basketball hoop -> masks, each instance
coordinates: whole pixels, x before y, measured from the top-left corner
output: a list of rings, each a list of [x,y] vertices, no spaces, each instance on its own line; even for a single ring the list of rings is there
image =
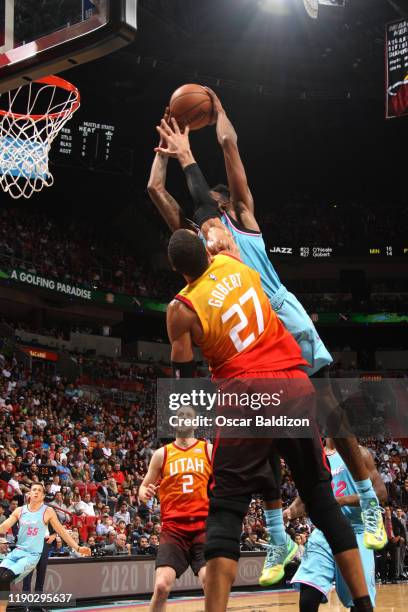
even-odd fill
[[[52,186],[55,180],[49,169],[49,154],[52,142],[66,123],[78,109],[80,105],[80,94],[76,87],[64,79],[54,76],[47,76],[17,89],[0,95],[0,106],[9,106],[0,110],[0,184],[3,190],[15,199],[22,197],[29,198],[36,192],[40,192],[43,188]]]

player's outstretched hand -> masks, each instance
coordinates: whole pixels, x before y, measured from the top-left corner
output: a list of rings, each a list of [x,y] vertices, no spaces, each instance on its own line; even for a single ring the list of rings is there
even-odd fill
[[[290,508],[288,506],[283,512],[283,519],[284,523],[286,523],[292,520],[292,517]]]
[[[162,120],[168,124],[169,123],[170,113],[170,109],[168,105],[165,109]],[[167,148],[167,141],[164,135],[160,134],[159,148]]]
[[[86,556],[86,557],[91,556],[91,550],[90,548],[85,546],[80,546],[82,547],[79,547],[78,551],[81,555]]]
[[[146,486],[140,491],[139,492],[139,498],[142,503],[146,503],[154,497],[156,493],[156,491],[158,487],[154,484],[150,484]]]
[[[185,127],[184,132],[181,131],[175,119],[171,118],[170,122],[171,126],[166,120],[162,119],[161,124],[156,128],[160,135],[161,139],[165,139],[167,143],[167,148],[160,146],[155,148],[155,152],[172,157],[179,158],[183,156],[183,154],[190,153],[189,132],[190,131],[188,126]]]
[[[213,113],[212,118],[209,124],[209,125],[213,125],[216,124],[218,117],[219,113],[225,112],[223,107],[221,101],[217,95],[212,89],[208,87],[204,87],[204,88],[208,93],[210,96],[212,100],[213,106]]]

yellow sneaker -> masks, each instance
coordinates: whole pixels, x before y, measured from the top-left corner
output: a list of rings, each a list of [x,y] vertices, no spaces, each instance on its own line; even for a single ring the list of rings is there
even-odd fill
[[[368,508],[362,511],[362,519],[364,526],[364,537],[363,539],[364,545],[367,549],[380,550],[386,545],[388,540],[383,520],[382,509],[374,498],[370,503]]]
[[[258,583],[262,586],[270,586],[279,582],[283,579],[285,573],[284,568],[294,557],[298,549],[298,545],[288,536],[285,544],[281,546],[267,544],[267,553],[262,572]]]

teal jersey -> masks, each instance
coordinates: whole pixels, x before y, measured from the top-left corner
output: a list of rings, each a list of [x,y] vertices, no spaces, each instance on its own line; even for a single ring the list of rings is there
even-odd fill
[[[273,265],[268,256],[265,243],[260,232],[245,229],[236,221],[231,218],[228,214],[224,213],[221,219],[232,235],[239,249],[242,260],[246,265],[259,272],[263,288],[275,312],[286,328],[293,336],[301,348],[303,358],[308,362],[309,366],[302,366],[309,376],[314,374],[322,368],[332,363],[332,358],[318,334],[314,324],[301,304],[294,294],[288,291],[281,281]]]
[[[240,227],[240,224],[225,213],[221,217],[222,222],[228,229],[232,235],[236,244],[239,248],[242,260],[247,265],[260,273],[262,286],[270,301],[273,308],[275,309],[279,308],[287,292],[267,255],[266,246],[262,234],[259,232],[250,230]]]
[[[331,455],[327,455],[332,475],[332,482],[333,492],[336,498],[337,497],[352,495],[358,495],[358,492],[352,476],[339,453],[336,451]],[[342,506],[342,511],[349,519],[355,532],[360,533],[364,533],[364,527],[361,516],[361,510],[360,506],[353,507],[349,506]]]
[[[48,506],[44,504],[35,512],[29,510],[28,505],[23,505],[19,521],[19,527],[17,539],[17,548],[31,554],[41,554],[44,546],[44,541],[48,532],[48,528],[44,521],[44,516]]]

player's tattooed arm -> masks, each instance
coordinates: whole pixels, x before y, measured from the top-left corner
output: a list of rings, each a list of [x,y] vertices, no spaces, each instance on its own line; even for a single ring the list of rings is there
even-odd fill
[[[183,210],[173,196],[167,191],[166,187],[168,156],[157,151],[152,165],[151,172],[147,188],[150,197],[162,217],[172,232],[182,228],[188,228],[191,226],[186,219]],[[160,136],[159,148],[166,147],[167,143],[164,131]],[[164,121],[168,120],[169,114],[168,108],[166,108],[164,116]]]
[[[153,455],[149,465],[148,471],[139,489],[139,499],[142,503],[146,503],[154,497],[158,488],[157,484],[160,478],[164,457],[164,447],[157,449]]]
[[[89,547],[79,546],[76,541],[72,538],[65,528],[63,527],[58,518],[55,511],[49,507],[45,513],[44,519],[47,524],[49,522],[55,531],[62,539],[67,545],[77,552],[85,556],[91,556],[91,550]]]
[[[175,199],[167,190],[165,186],[166,179],[168,158],[158,153],[157,153],[153,162],[150,178],[147,188],[150,197],[162,217],[169,228],[173,232],[182,228],[190,229],[191,225],[188,222],[181,207]]]
[[[0,534],[4,534],[6,533],[19,521],[21,513],[21,507],[17,507],[13,512],[8,519],[5,520],[0,526]]]

